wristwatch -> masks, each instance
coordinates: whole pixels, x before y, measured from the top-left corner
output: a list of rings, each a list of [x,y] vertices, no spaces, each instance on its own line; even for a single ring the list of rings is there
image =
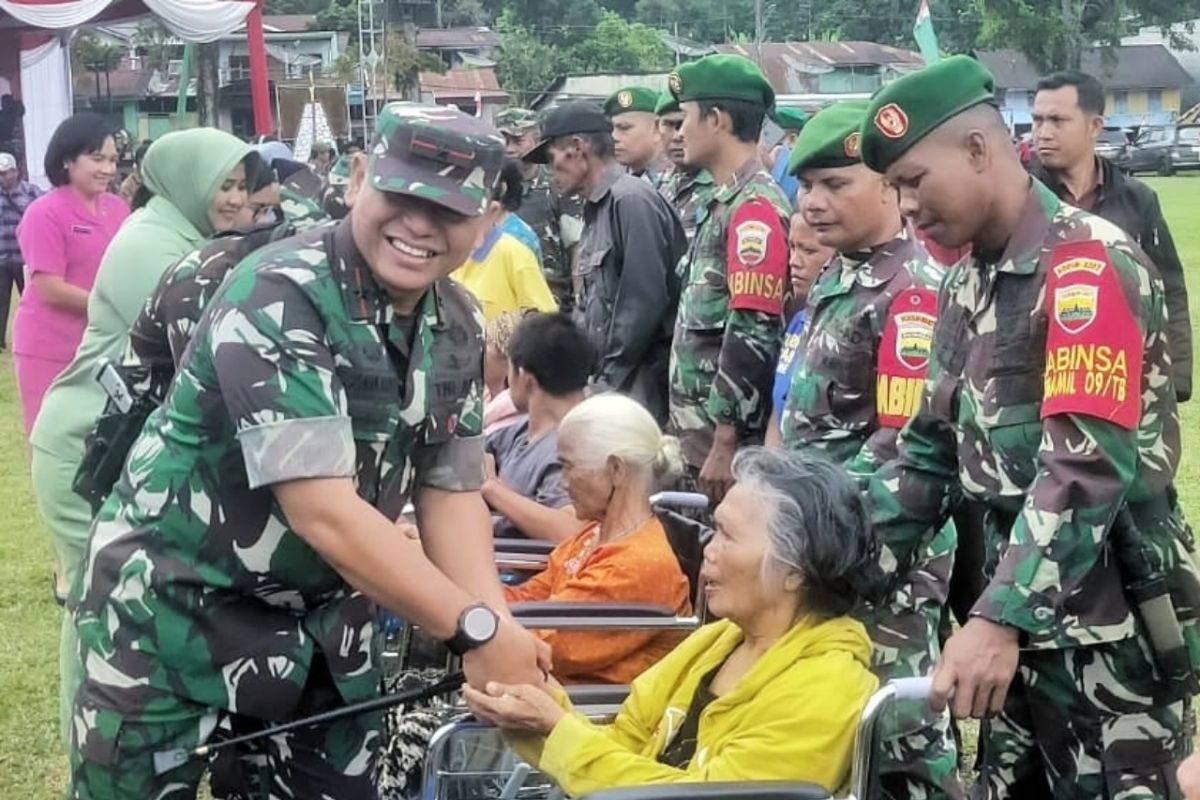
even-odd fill
[[[478,603],[466,607],[459,616],[455,635],[445,642],[446,646],[454,655],[461,656],[468,652],[486,644],[494,638],[498,629],[499,617],[490,607],[483,603]]]

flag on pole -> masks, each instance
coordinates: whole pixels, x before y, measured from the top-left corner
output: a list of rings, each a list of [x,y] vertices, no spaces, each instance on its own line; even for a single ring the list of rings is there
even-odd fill
[[[917,17],[913,29],[913,34],[925,63],[929,65],[936,63],[940,60],[939,48],[927,0],[921,0]]]

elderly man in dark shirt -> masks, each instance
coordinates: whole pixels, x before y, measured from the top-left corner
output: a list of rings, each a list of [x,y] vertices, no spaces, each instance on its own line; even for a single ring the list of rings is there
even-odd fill
[[[22,181],[15,157],[8,153],[0,151],[0,352],[6,348],[6,335],[13,285],[20,293],[24,290],[23,257],[17,241],[16,231],[26,209],[40,194],[40,190],[32,184]]]
[[[1155,192],[1143,182],[1122,173],[1115,165],[1095,154],[1095,142],[1104,125],[1105,97],[1103,87],[1094,76],[1068,69],[1039,80],[1033,108],[1033,144],[1038,158],[1032,172],[1066,202],[1104,218],[1125,230],[1154,262],[1164,282],[1168,312],[1167,333],[1177,399],[1182,402],[1190,397],[1192,382],[1192,339],[1185,274]]]
[[[583,234],[579,245],[575,279],[578,313],[598,355],[597,382],[636,398],[662,423],[667,415],[667,378],[672,330],[681,285],[675,268],[686,248],[686,237],[676,213],[649,183],[626,173],[614,159],[611,125],[600,105],[589,101],[571,101],[551,111],[542,124],[541,141],[525,158],[534,163],[549,163],[556,190],[565,195],[578,193],[585,198]]]

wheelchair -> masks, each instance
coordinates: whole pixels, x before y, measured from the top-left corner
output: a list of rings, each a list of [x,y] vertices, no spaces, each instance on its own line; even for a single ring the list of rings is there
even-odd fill
[[[534,601],[511,604],[512,616],[528,628],[538,630],[638,630],[679,631],[682,637],[699,627],[706,619],[706,602],[700,575],[704,549],[712,533],[711,527],[680,512],[705,512],[709,506],[707,497],[696,493],[662,492],[651,496],[651,505],[667,533],[668,542],[689,585],[692,613],[680,616],[675,609],[653,603],[582,601]],[[385,746],[380,758],[380,787],[383,800],[412,796],[408,783],[415,778],[425,760],[416,747],[427,742],[445,722],[462,715],[462,709],[436,702],[418,707],[398,707],[390,711],[385,721]],[[455,660],[439,643],[432,642],[405,623],[385,613],[380,620],[385,692],[395,692],[432,682],[459,667]],[[505,582],[518,583],[544,569],[554,545],[540,540],[495,539],[495,563]],[[571,686],[572,694],[590,707],[615,712],[629,687],[621,685],[576,685]],[[470,751],[475,764],[486,763],[489,769],[473,769],[481,774],[504,761],[507,749],[498,735],[488,742],[485,737],[470,747],[460,741],[458,752]],[[478,797],[496,796],[494,792],[479,791]],[[403,513],[411,513],[411,505]]]
[[[497,730],[466,716],[443,725],[433,736],[426,757],[421,800],[530,800],[564,800],[564,796],[549,778],[513,756],[484,770],[479,769],[480,755],[502,740]],[[879,785],[879,765],[887,719],[898,701],[927,702],[933,680],[924,677],[894,680],[877,690],[868,700],[858,722],[852,759],[848,793],[836,796],[848,800],[873,800],[881,796]],[[831,800],[835,795],[819,785],[800,782],[738,782],[681,783],[619,788],[592,793],[579,800],[804,800]],[[622,687],[609,687],[606,695],[590,687],[578,692],[573,686],[567,690],[577,710],[594,721],[605,722],[615,716],[623,696]]]

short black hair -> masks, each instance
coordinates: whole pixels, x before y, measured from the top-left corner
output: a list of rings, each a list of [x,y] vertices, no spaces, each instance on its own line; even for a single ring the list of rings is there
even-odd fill
[[[595,358],[595,350],[582,329],[576,325],[567,313],[532,313],[523,319],[516,328],[509,346],[509,359],[511,364],[532,374],[542,389],[552,396],[560,397],[583,390],[587,385]]]
[[[1080,109],[1088,113],[1100,115],[1105,114],[1105,95],[1103,87],[1097,78],[1081,71],[1075,70],[1061,70],[1044,77],[1039,80],[1036,87],[1037,91],[1050,90],[1055,90],[1068,86],[1076,87],[1077,94],[1077,102]]]
[[[702,118],[719,109],[729,114],[732,122],[732,132],[739,141],[757,143],[760,137],[767,109],[759,103],[749,101],[732,99],[703,99],[698,101],[699,111]]]
[[[242,160],[245,173],[246,190],[248,194],[253,194],[279,181],[274,170],[257,151],[251,150]]]
[[[54,132],[48,144],[44,160],[45,172],[52,185],[58,187],[70,183],[66,162],[73,161],[82,155],[93,153],[102,149],[106,140],[114,137],[115,129],[105,118],[90,112],[76,113],[62,122]]]
[[[150,147],[151,143],[144,141],[136,148],[134,155],[134,161],[135,165],[140,166],[143,162],[146,154]]]
[[[520,208],[524,193],[524,179],[520,160],[506,159],[503,164],[497,184],[492,193],[492,199],[499,202],[505,211],[514,212]]]

